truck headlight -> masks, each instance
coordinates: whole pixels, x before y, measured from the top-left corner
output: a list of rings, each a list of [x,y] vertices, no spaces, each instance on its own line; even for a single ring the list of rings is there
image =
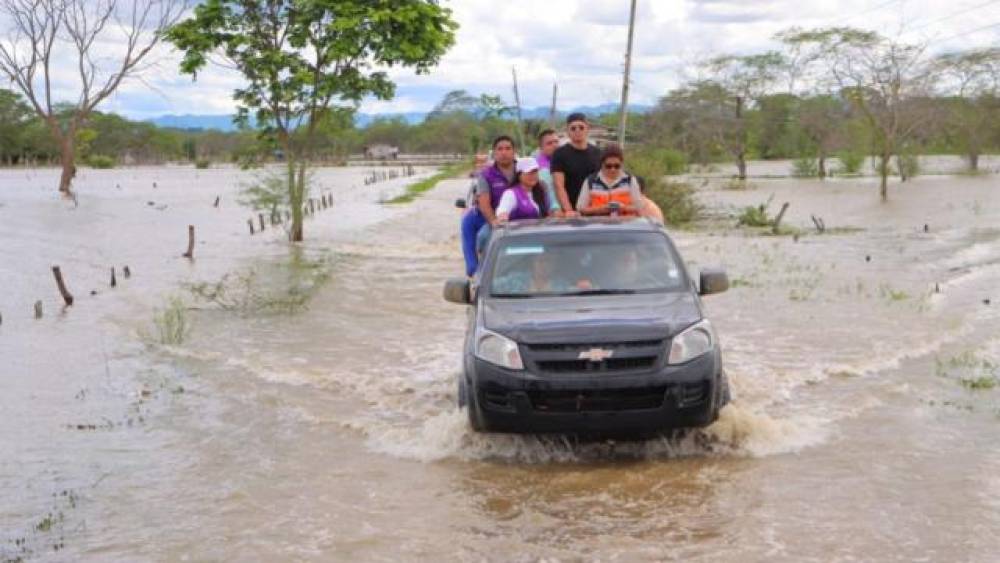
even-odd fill
[[[682,364],[709,352],[715,348],[716,339],[713,328],[706,318],[686,329],[672,339],[668,364],[673,365]]]
[[[478,358],[495,365],[514,370],[523,370],[524,368],[517,343],[501,335],[485,330],[480,330],[476,341],[475,354]]]

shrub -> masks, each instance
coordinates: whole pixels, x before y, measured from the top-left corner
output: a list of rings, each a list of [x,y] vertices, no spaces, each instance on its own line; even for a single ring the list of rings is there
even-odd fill
[[[838,174],[856,174],[860,173],[865,157],[862,153],[852,150],[844,150],[837,153],[837,157],[840,163],[840,166],[837,171]]]
[[[116,163],[113,157],[102,155],[92,155],[86,158],[86,163],[89,167],[97,169],[113,169]]]
[[[164,345],[177,346],[183,344],[190,331],[190,327],[187,321],[185,313],[185,305],[179,297],[171,297],[163,309],[157,309],[154,313],[154,324],[157,330],[159,343]]]
[[[904,153],[897,156],[897,166],[899,175],[905,179],[916,177],[920,172],[920,165],[917,155],[910,153]]]
[[[655,170],[658,176],[677,175],[685,173],[687,169],[687,157],[682,153],[672,149],[644,147],[640,147],[626,152],[626,169],[633,171],[638,167],[650,172]],[[647,175],[640,172],[633,172],[643,176]]]
[[[748,206],[744,207],[738,218],[738,226],[761,227],[773,226],[773,220],[769,214],[768,209],[773,197],[765,202],[756,206]]]
[[[689,183],[666,181],[661,178],[654,181],[646,180],[646,196],[660,207],[664,215],[664,222],[671,225],[681,225],[696,220],[702,211],[701,205],[697,203],[695,196],[695,190]]]
[[[195,167],[198,169],[208,169],[211,165],[211,161],[208,159],[199,159],[195,161]]]
[[[685,183],[666,181],[665,176],[682,172],[686,165],[686,159],[676,151],[665,149],[638,148],[626,155],[626,167],[630,173],[642,177],[645,184],[645,194],[663,210],[665,222],[672,225],[679,225],[693,221],[700,213],[701,207],[696,201],[694,188]]]
[[[809,178],[818,177],[819,173],[819,169],[817,159],[811,156],[807,156],[796,159],[793,163],[793,176],[800,178]]]

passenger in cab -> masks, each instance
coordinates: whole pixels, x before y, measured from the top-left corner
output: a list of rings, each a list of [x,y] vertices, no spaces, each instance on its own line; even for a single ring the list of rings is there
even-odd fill
[[[635,177],[625,172],[623,168],[624,156],[620,146],[613,144],[605,148],[600,157],[600,171],[589,176],[583,184],[577,203],[577,210],[584,215],[608,215],[614,213],[622,215],[644,215],[644,201],[638,182]]]
[[[538,136],[539,147],[534,156],[539,165],[539,180],[545,185],[552,210],[552,215],[557,216],[562,216],[562,209],[559,203],[554,184],[551,171],[551,160],[554,153],[559,147],[559,138],[556,132],[552,129],[545,129]]]
[[[518,184],[504,192],[496,209],[497,218],[499,222],[544,218],[550,215],[554,211],[548,191],[543,183],[539,181],[540,167],[536,159],[531,157],[518,159],[516,166]]]
[[[478,255],[485,240],[489,239],[491,228],[497,221],[495,210],[504,191],[515,184],[515,147],[513,139],[506,135],[501,135],[493,141],[493,163],[483,169],[477,178],[475,192],[475,205],[464,215],[462,223],[462,247],[466,265],[466,274],[471,277],[478,269]]]
[[[572,113],[567,118],[567,131],[570,142],[556,149],[552,156],[551,171],[560,205],[566,216],[575,216],[578,209],[578,198],[584,182],[588,177],[599,170],[601,151],[589,143],[589,134],[590,126],[584,113]]]

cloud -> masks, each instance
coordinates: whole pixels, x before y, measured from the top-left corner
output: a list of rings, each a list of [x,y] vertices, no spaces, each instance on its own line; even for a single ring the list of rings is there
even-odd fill
[[[506,0],[444,0],[460,24],[455,45],[430,74],[418,76],[406,69],[391,69],[390,74],[397,84],[397,99],[390,101],[365,100],[362,112],[429,111],[449,90],[464,89],[474,93],[496,93],[513,102],[511,68],[517,68],[522,100],[525,106],[544,106],[550,104],[553,83],[559,84],[559,106],[594,105],[619,100],[627,35],[629,0]],[[960,34],[1000,19],[1000,3],[955,16],[966,7],[932,0],[903,0],[889,5],[871,0],[846,0],[834,3],[816,0],[639,0],[632,82],[632,101],[651,104],[668,91],[683,83],[693,62],[718,53],[754,53],[774,48],[773,33],[791,26],[854,25],[913,40],[930,39],[933,50],[995,44],[1000,34],[996,28],[967,35]],[[193,81],[177,72],[178,55],[163,44],[155,52],[159,63],[146,71],[142,79],[128,82],[100,108],[139,117],[170,113],[230,113],[235,109],[231,92],[243,82],[237,73],[209,66]],[[73,100],[76,88],[72,57],[62,56],[58,62],[57,97]],[[112,40],[101,47],[110,57],[117,47]],[[0,42],[10,35],[0,20]]]

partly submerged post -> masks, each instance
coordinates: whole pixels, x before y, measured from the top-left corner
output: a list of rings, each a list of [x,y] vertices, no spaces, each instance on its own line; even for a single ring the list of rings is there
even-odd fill
[[[53,266],[52,269],[58,289],[67,307],[73,305],[74,298],[67,289],[59,266]]]
[[[43,304],[41,300],[39,300],[34,303],[34,315],[35,319],[41,319],[43,316]]]
[[[260,228],[260,231],[263,232],[265,231],[265,221],[263,213],[259,213],[258,216]]]
[[[772,233],[776,235],[780,233],[780,224],[787,210],[790,205],[787,201],[782,206],[782,207],[775,219],[773,223],[772,229]]]
[[[111,267],[111,272],[110,287],[115,288],[117,285],[116,272],[114,267]]]
[[[187,251],[181,256],[186,258],[193,259],[193,254],[195,242],[195,227],[192,225],[188,225],[188,244]]]
[[[251,218],[252,219],[248,219],[248,223],[251,236],[255,234],[253,219]]]

